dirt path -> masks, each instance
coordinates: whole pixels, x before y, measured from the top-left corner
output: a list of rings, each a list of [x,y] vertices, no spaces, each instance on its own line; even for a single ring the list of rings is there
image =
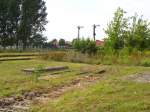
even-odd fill
[[[139,73],[132,75],[129,76],[125,78],[127,80],[141,83],[150,83],[150,72],[142,72],[144,73]]]
[[[83,88],[93,83],[97,83],[95,82],[97,81],[102,77],[90,76],[85,76],[81,78],[79,78],[75,80],[69,85],[64,86],[60,87],[59,87],[51,92],[44,93],[34,92],[28,92],[23,94],[22,97],[13,97],[5,98],[0,100],[0,112],[28,112],[32,104],[39,103],[45,104],[49,102],[51,100],[55,100],[66,92],[76,88]]]

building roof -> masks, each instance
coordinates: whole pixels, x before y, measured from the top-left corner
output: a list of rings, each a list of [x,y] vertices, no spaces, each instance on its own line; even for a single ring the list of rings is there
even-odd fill
[[[96,40],[96,45],[99,46],[103,46],[104,45],[104,41],[102,40]]]

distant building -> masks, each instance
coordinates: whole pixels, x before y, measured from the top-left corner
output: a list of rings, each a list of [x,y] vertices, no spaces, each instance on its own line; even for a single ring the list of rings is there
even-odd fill
[[[105,42],[102,40],[96,40],[96,45],[99,46],[104,46]]]
[[[60,48],[66,48],[67,49],[72,48],[72,42],[68,41],[67,42],[66,40],[65,45],[61,46],[60,44],[59,47]]]
[[[68,41],[66,41],[66,45],[68,46],[72,46],[72,42]]]
[[[51,48],[58,48],[59,46],[59,41],[58,43],[57,39],[54,39],[50,42]]]

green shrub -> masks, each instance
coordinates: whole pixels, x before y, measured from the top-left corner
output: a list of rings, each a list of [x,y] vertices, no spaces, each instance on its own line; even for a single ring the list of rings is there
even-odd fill
[[[142,62],[141,66],[148,67],[150,67],[150,62],[146,61],[144,62]]]
[[[73,45],[74,49],[75,49],[80,52],[86,54],[86,53],[90,55],[95,54],[96,54],[98,49],[96,45],[96,42],[92,40],[88,39],[90,38],[86,39],[83,38],[81,39],[74,40]]]

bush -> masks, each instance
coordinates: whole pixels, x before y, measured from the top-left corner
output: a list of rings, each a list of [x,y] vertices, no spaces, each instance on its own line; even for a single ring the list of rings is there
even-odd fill
[[[145,61],[141,63],[141,66],[148,67],[150,67],[150,62],[149,61]]]
[[[96,42],[92,40],[89,39],[89,38],[85,40],[84,37],[83,39],[79,39],[74,41],[73,44],[74,49],[75,49],[80,52],[86,54],[86,53],[90,55],[95,54],[96,54],[98,49],[96,45]]]

